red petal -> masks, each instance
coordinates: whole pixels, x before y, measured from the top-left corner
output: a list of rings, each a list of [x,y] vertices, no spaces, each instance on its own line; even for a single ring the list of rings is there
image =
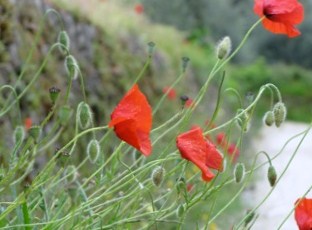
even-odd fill
[[[223,169],[223,158],[220,152],[216,149],[215,145],[209,142],[206,142],[208,150],[208,152],[206,160],[206,165],[211,168],[220,171],[224,170]]]
[[[312,228],[312,199],[303,198],[300,202],[295,209],[295,219],[299,228],[299,230],[311,230]],[[296,202],[296,204],[298,203],[300,199],[299,198]]]
[[[264,19],[262,23],[263,23],[264,28],[273,33],[278,34],[286,34],[289,38],[295,37],[301,34],[300,31],[293,26],[289,24],[285,24],[277,22],[274,22],[267,19]]]
[[[134,85],[122,99],[114,110],[111,115],[111,120],[108,125],[112,128],[114,125],[116,135],[122,140],[126,142],[134,147],[140,151],[145,155],[149,155],[152,149],[151,144],[149,137],[150,132],[152,124],[152,110],[145,96],[139,89],[137,85]]]
[[[200,127],[195,127],[195,128],[189,131],[179,135],[177,138],[177,146],[183,158],[192,162],[202,171],[202,176],[203,180],[208,181],[212,180],[214,176],[215,175],[211,172],[206,164],[208,151],[207,145]]]

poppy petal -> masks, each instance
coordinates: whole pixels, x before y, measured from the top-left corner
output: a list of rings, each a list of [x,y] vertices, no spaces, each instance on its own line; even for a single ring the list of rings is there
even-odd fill
[[[295,204],[297,205],[295,209],[295,219],[299,228],[299,230],[311,230],[312,228],[312,199],[304,198],[302,200],[298,199]],[[299,204],[297,203],[300,202]]]

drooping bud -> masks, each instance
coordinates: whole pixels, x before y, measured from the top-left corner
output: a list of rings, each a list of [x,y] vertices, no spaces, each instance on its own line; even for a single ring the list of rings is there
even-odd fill
[[[39,126],[32,126],[28,131],[29,134],[34,140],[36,144],[39,140],[41,133],[41,127]]]
[[[274,169],[273,165],[270,165],[268,169],[268,174],[267,174],[269,182],[272,188],[275,184],[277,179],[277,174],[275,168]]]
[[[63,54],[67,54],[69,52],[70,44],[70,40],[68,35],[66,31],[65,32],[64,30],[59,33],[57,41],[61,44],[59,47],[60,52]]]
[[[24,140],[25,136],[25,131],[23,126],[17,126],[14,131],[13,136],[14,143],[16,144],[20,143]]]
[[[151,174],[152,181],[155,186],[160,186],[160,185],[162,182],[164,178],[165,170],[162,166],[157,166],[152,172],[152,176]]]
[[[275,104],[273,108],[274,117],[275,119],[275,123],[276,127],[280,127],[281,124],[285,121],[286,117],[287,111],[286,107],[283,102],[279,102]]]
[[[220,40],[221,41],[217,44],[216,53],[217,51],[217,56],[219,60],[223,60],[227,58],[231,51],[232,46],[230,37],[228,36],[227,36]]]
[[[273,111],[267,111],[264,116],[263,119],[264,124],[266,124],[268,126],[272,126],[275,121],[275,117]]]
[[[82,103],[79,103],[77,111],[77,116],[78,122],[81,128],[81,129],[85,129],[89,127],[92,123],[92,113],[90,108],[88,104],[84,102],[80,102]]]
[[[73,80],[77,79],[79,71],[79,66],[76,60],[72,55],[68,55],[65,59],[65,68],[71,79],[73,79]]]
[[[240,183],[243,179],[245,174],[245,167],[243,163],[240,163],[236,164],[234,171],[234,176],[236,183]]]
[[[72,109],[68,106],[64,106],[60,108],[58,116],[60,121],[61,125],[65,126],[71,117],[72,113]]]
[[[91,140],[88,144],[87,149],[87,153],[88,159],[89,159],[91,163],[95,163],[97,160],[99,156],[100,152],[100,146],[99,142],[95,139]]]
[[[183,215],[185,211],[184,206],[183,204],[180,204],[176,210],[176,216],[179,218],[183,216],[181,215]]]
[[[185,192],[186,190],[186,183],[184,178],[182,177],[181,177],[177,179],[176,182],[176,188],[179,195],[181,192]]]
[[[184,73],[186,69],[190,60],[188,57],[182,57],[182,70]]]
[[[55,88],[54,86],[49,89],[50,98],[53,104],[55,104],[56,101],[59,95],[60,91],[60,89],[56,87]]]
[[[67,182],[70,183],[74,182],[77,178],[78,174],[76,167],[74,165],[70,165],[65,169],[64,173],[64,177],[66,177]]]
[[[151,57],[154,51],[155,45],[155,43],[151,41],[151,42],[148,43],[148,53],[149,57]]]
[[[250,121],[249,114],[247,112],[242,109],[238,109],[237,112],[237,114],[243,113],[236,119],[237,126],[245,132],[247,132],[249,128],[249,119]]]

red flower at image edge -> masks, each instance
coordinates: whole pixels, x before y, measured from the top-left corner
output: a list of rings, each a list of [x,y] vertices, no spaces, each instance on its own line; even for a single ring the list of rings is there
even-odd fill
[[[144,10],[144,8],[142,4],[136,4],[134,7],[135,12],[138,14],[142,14]]]
[[[264,28],[273,33],[278,34],[284,34],[290,37],[295,37],[301,34],[299,30],[294,26],[299,24],[303,21],[304,17],[304,9],[301,3],[296,0],[255,0],[254,11],[260,18],[265,17],[262,22]]]
[[[214,174],[211,172],[209,168],[214,169],[221,171],[223,168],[223,160],[222,156],[213,144],[204,139],[203,132],[198,126],[186,132],[179,135],[176,140],[177,147],[181,154],[182,158],[192,162],[202,171],[202,179],[206,181],[210,181],[214,178]]]
[[[114,110],[111,115],[111,120],[108,125],[109,127],[113,127],[116,134],[119,138],[135,148],[141,152],[146,156],[150,155],[152,150],[151,142],[149,137],[152,124],[152,110],[144,94],[142,93],[137,85],[134,85],[121,100]]]
[[[296,205],[297,205],[295,209],[295,219],[299,228],[299,230],[311,230],[312,228],[312,199],[304,198],[302,200],[298,199],[295,204]],[[299,205],[298,203],[299,201]]]
[[[167,94],[168,99],[173,100],[176,98],[176,91],[174,89],[167,86],[163,88],[163,93],[166,94]]]

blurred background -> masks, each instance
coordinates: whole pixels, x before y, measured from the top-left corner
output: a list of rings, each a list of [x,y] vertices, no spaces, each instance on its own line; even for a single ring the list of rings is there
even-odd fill
[[[14,84],[21,71],[25,71],[25,77],[18,87],[23,88],[31,79],[48,53],[49,48],[57,39],[59,31],[64,29],[68,32],[71,42],[71,50],[78,62],[85,78],[87,95],[95,117],[95,123],[100,126],[108,122],[110,113],[117,102],[130,86],[142,68],[147,58],[148,42],[153,41],[156,45],[152,63],[140,84],[153,105],[162,96],[164,87],[171,84],[180,74],[182,69],[181,57],[188,56],[190,61],[185,79],[176,88],[178,96],[187,94],[190,98],[194,98],[216,60],[215,47],[218,41],[225,36],[230,36],[234,48],[238,45],[246,32],[258,18],[253,12],[253,1],[233,0],[144,0],[140,1],[128,0],[0,0],[0,84]],[[276,84],[280,90],[288,110],[288,119],[292,128],[284,132],[272,132],[275,136],[269,136],[271,131],[263,131],[261,127],[262,116],[270,108],[269,93],[261,100],[256,110],[250,133],[246,139],[246,146],[241,151],[247,162],[251,154],[269,146],[276,147],[276,139],[283,139],[278,135],[288,134],[286,140],[306,127],[304,123],[297,124],[292,122],[311,122],[312,80],[312,26],[312,2],[304,0],[305,20],[299,27],[302,35],[293,39],[278,35],[274,35],[258,26],[239,53],[225,69],[226,76],[223,88],[232,87],[237,89],[245,104],[249,104],[247,95],[254,95],[263,84],[270,82]],[[48,63],[42,71],[40,79],[20,103],[23,119],[31,118],[34,123],[38,123],[48,112],[50,108],[48,89],[55,85],[65,92],[67,82],[63,56],[56,51],[49,58]],[[220,229],[230,229],[231,224],[242,212],[237,211],[253,207],[253,191],[260,192],[256,183],[248,189],[242,200],[228,210],[228,220],[216,221]],[[194,119],[202,124],[211,117],[216,101],[220,78],[216,77]],[[227,94],[223,98],[222,110],[216,121],[217,125],[234,115],[238,106],[237,97]],[[174,101],[166,101],[155,120],[155,126],[175,114],[181,106],[178,98]],[[18,115],[11,113],[0,120],[1,129],[13,129],[15,124],[6,121]],[[78,83],[73,82],[74,91],[71,100],[73,104],[82,100]],[[33,42],[37,42],[30,64],[24,65]],[[8,134],[1,132],[1,150],[5,149]],[[63,22],[55,14],[43,15],[50,8],[54,8],[59,12]],[[306,188],[304,184],[302,189],[292,196],[298,196],[304,192]],[[289,227],[284,229],[294,229],[293,219]],[[274,229],[274,225],[267,225],[267,229]],[[35,35],[42,29],[39,39]],[[201,220],[208,218],[204,213]],[[292,185],[294,180],[285,182]],[[279,151],[273,148],[266,151]],[[225,198],[232,194],[224,193]],[[262,225],[269,222],[264,219]],[[267,192],[269,187],[264,186]],[[1,98],[6,98],[4,93]],[[261,181],[263,177],[257,178]],[[287,214],[283,213],[281,218]]]

